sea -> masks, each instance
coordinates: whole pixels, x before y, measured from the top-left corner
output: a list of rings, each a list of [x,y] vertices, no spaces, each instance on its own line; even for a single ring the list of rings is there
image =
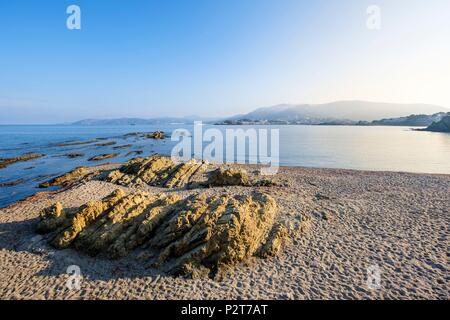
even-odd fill
[[[40,190],[37,185],[80,166],[90,166],[105,163],[121,163],[137,156],[131,151],[142,151],[142,156],[149,156],[155,153],[170,155],[173,148],[178,142],[170,140],[171,134],[178,129],[184,129],[194,134],[193,125],[171,124],[169,125],[99,126],[49,125],[0,125],[0,158],[9,158],[31,153],[44,154],[41,158],[25,162],[18,162],[0,170],[0,208],[32,195]],[[279,126],[219,126],[206,124],[202,126],[203,133],[210,129],[217,129],[225,135],[226,130],[254,129],[258,132],[267,130],[269,138],[272,130],[278,130],[279,138],[279,165],[286,166],[353,169],[358,170],[386,171],[443,174],[450,174],[450,134],[418,131],[408,127],[366,126],[303,126],[299,125]],[[153,132],[164,131],[169,138],[162,140],[147,139],[137,135],[126,135],[135,132]],[[120,153],[117,157],[97,162],[88,161],[92,156],[108,153]],[[85,144],[64,146],[60,143],[90,141],[95,139],[98,141]],[[63,156],[68,153],[83,153],[83,157],[71,158]],[[115,141],[114,145],[103,146],[97,145]],[[133,145],[123,149],[114,149],[116,146]],[[251,150],[247,147],[248,159],[252,159]]]

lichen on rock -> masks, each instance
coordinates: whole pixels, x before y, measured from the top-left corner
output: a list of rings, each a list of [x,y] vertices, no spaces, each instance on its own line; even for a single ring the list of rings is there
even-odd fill
[[[50,233],[49,240],[53,246],[61,249],[71,247],[94,256],[100,255],[112,258],[123,257],[136,250],[141,260],[170,274],[180,274],[193,276],[202,270],[208,273],[235,265],[252,256],[266,257],[277,253],[280,249],[287,232],[276,223],[277,204],[274,199],[266,194],[256,192],[249,195],[235,195],[209,196],[199,193],[193,194],[184,199],[173,193],[148,194],[142,191],[126,195],[122,190],[118,190],[100,201],[90,202],[69,214],[57,203],[41,212],[38,231]]]

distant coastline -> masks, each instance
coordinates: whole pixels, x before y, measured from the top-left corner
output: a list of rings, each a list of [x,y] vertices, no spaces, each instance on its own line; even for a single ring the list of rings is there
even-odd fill
[[[403,117],[385,119],[370,121],[335,120],[321,122],[316,120],[307,119],[299,120],[253,120],[249,119],[227,120],[214,123],[217,125],[312,125],[335,126],[396,126],[419,127],[427,127],[442,120],[444,118],[450,116],[450,112],[446,113],[443,112],[430,115],[421,114],[419,115],[411,115]]]

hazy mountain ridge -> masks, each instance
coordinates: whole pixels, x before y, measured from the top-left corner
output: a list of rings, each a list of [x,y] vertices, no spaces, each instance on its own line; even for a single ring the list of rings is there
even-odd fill
[[[90,126],[115,125],[161,125],[174,123],[181,124],[191,124],[195,121],[202,121],[206,123],[212,123],[230,125],[281,125],[285,124],[310,125],[369,125],[428,126],[434,122],[440,121],[445,115],[450,114],[450,109],[439,106],[423,104],[403,104],[381,103],[361,101],[340,101],[324,104],[310,105],[306,104],[302,105],[283,104],[269,107],[259,108],[249,113],[223,119],[217,118],[208,118],[196,116],[177,117],[141,118],[92,119],[85,119],[72,123],[72,125]]]
[[[203,121],[208,122],[213,121],[217,121],[217,118],[207,118],[196,116],[189,116],[187,117],[166,117],[143,119],[145,118],[126,118],[104,119],[85,119],[71,123],[71,125],[90,126],[116,125],[160,125],[176,123],[177,124],[191,124],[195,121]]]
[[[398,118],[408,115],[433,114],[443,112],[450,112],[450,109],[439,106],[424,104],[403,104],[383,103],[360,101],[340,101],[331,103],[312,105],[308,104],[298,105],[285,104],[257,109],[247,114],[234,116],[227,119],[229,121],[247,120],[248,121],[266,121],[271,122],[275,121],[299,124],[310,124],[337,123],[342,122],[349,123],[353,121],[373,121],[381,119]]]

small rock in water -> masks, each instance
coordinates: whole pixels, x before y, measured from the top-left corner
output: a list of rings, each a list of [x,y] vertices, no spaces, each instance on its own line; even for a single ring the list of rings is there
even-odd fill
[[[109,141],[111,142],[99,143],[95,144],[95,146],[103,147],[105,146],[109,146],[117,144],[117,142],[113,141]]]
[[[86,156],[85,155],[84,153],[66,153],[68,154],[64,154],[63,156],[69,158],[74,158]]]
[[[128,145],[122,145],[113,147],[114,150],[125,149],[130,148],[134,145],[130,144],[126,144]]]
[[[161,139],[165,139],[165,133],[161,131],[158,131],[145,135],[145,137],[151,139],[155,139],[159,140]]]
[[[128,157],[132,155],[139,155],[143,154],[143,151],[141,150],[137,150],[135,151],[131,151],[126,154],[125,157]]]
[[[99,161],[116,157],[120,154],[118,153],[113,153],[109,154],[103,154],[91,157],[88,161]]]
[[[17,180],[9,181],[0,183],[0,187],[9,187],[16,186],[25,182],[27,181],[23,179],[19,179]]]
[[[17,157],[11,158],[0,158],[0,169],[5,168],[8,166],[17,162],[23,162],[32,160],[43,157],[45,155],[41,154],[27,153],[25,155]]]

